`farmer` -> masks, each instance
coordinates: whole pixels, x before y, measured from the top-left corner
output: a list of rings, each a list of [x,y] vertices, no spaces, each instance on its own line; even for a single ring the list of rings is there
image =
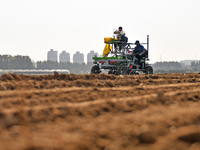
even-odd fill
[[[142,46],[138,40],[135,42],[135,46],[136,45],[133,52],[133,56],[135,56],[138,60],[138,64],[140,64],[141,58],[144,57],[145,57],[145,55],[146,49]]]
[[[127,42],[128,40],[128,39],[125,35],[125,30],[124,32],[121,26],[117,29],[119,30],[114,31],[114,34],[117,34],[118,41],[117,39],[116,41],[120,42],[116,44],[114,44],[114,48],[116,49],[118,44],[119,47],[119,50],[121,50],[122,46],[122,42],[121,44],[120,41]]]
[[[115,31],[114,30],[114,34],[118,34],[117,35],[118,40],[121,40],[123,35],[124,37],[125,35],[125,31],[123,31],[122,27],[119,27],[119,29]]]

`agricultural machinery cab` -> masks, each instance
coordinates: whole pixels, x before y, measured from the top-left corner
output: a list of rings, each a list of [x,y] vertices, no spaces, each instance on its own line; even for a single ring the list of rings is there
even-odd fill
[[[146,62],[147,61],[149,60],[148,53],[149,55],[149,35],[147,35],[147,43],[141,43],[141,45],[147,45],[146,48],[145,55],[141,60],[139,64],[138,61],[133,52],[134,50],[134,48],[130,47],[133,45],[135,48],[135,44],[133,43],[129,43],[125,41],[118,41],[114,39],[116,38],[104,38],[104,43],[106,43],[104,51],[103,57],[93,57],[93,62],[94,66],[91,69],[91,73],[97,74],[101,73],[101,69],[108,71],[108,74],[124,75],[129,74],[137,74],[142,73],[149,74],[153,74],[153,69],[151,65]],[[113,49],[113,44],[118,45],[118,49],[116,52],[116,49]]]

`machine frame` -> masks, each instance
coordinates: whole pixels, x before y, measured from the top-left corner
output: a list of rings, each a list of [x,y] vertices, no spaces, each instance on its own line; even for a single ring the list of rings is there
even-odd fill
[[[141,45],[147,45],[146,47],[145,57],[142,58],[140,62],[140,66],[138,63],[137,65],[137,59],[133,54],[134,48],[131,47],[133,44],[135,48],[135,44],[126,42],[113,40],[111,42],[105,43],[112,46],[112,48],[108,54],[112,56],[106,57],[106,55],[102,57],[93,57],[93,62],[94,66],[91,69],[91,73],[97,74],[101,73],[101,69],[108,70],[108,74],[124,75],[129,74],[137,74],[142,73],[149,74],[153,74],[153,70],[152,66],[148,63],[145,61],[149,61],[149,35],[147,35],[147,42],[145,43],[141,43]],[[113,47],[114,44],[121,44],[121,50],[115,51]]]

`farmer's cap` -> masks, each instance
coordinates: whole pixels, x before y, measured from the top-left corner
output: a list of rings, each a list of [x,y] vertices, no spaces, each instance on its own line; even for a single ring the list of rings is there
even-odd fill
[[[140,45],[140,43],[137,39],[137,41],[135,41],[135,45]]]

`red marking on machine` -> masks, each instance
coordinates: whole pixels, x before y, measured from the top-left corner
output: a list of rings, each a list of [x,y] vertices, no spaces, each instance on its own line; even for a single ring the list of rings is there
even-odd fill
[[[109,61],[110,65],[112,63],[117,63],[117,61]]]

